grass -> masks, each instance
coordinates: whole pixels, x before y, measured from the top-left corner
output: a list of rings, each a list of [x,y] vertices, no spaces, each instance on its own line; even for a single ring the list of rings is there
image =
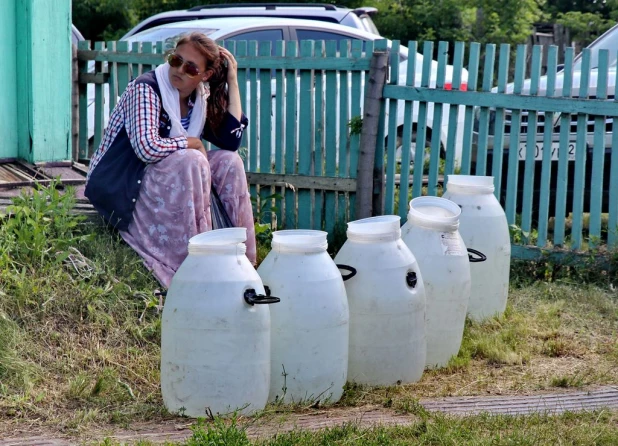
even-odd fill
[[[180,419],[165,412],[159,390],[160,322],[159,301],[155,293],[158,285],[136,255],[117,235],[100,226],[87,224],[69,212],[74,201],[70,192],[61,196],[52,186],[15,202],[11,218],[0,223],[0,422],[0,438],[21,429],[79,435],[107,426],[125,427],[140,421],[155,423]],[[420,423],[404,428],[367,429],[353,425],[316,432],[280,434],[262,444],[380,444],[415,441],[432,444],[444,437],[444,443],[473,444],[497,443],[555,443],[557,425],[585,444],[585,431],[599,433],[599,443],[616,443],[616,414],[599,413],[545,417],[524,417],[511,422],[505,419],[476,417],[452,420],[424,412],[418,400],[446,396],[523,394],[558,391],[618,383],[618,300],[613,286],[615,278],[573,270],[571,274],[553,276],[551,281],[532,283],[528,278],[533,265],[514,263],[508,308],[504,315],[481,323],[467,322],[461,351],[444,369],[427,371],[419,383],[379,388],[348,385],[343,398],[335,407],[316,410],[347,410],[354,407],[375,406],[421,417]],[[281,413],[312,413],[316,408],[269,406],[261,416],[264,420]],[[344,230],[340,227],[333,244],[340,246]],[[599,279],[587,284],[578,279],[585,277]],[[261,242],[262,256],[269,250]],[[187,444],[240,444],[244,443],[194,443]],[[199,428],[208,431],[214,424]]]
[[[517,445],[555,444],[566,445],[614,445],[618,440],[618,414],[605,411],[599,411],[581,414],[567,413],[557,416],[543,415],[521,416],[496,416],[480,415],[468,417],[451,417],[440,414],[424,414],[408,426],[385,426],[365,428],[356,423],[347,423],[341,426],[324,428],[318,431],[298,430],[282,432],[271,438],[253,438],[243,425],[235,420],[227,422],[218,419],[208,424],[201,422],[194,426],[192,435],[188,440],[177,444],[189,446],[229,445],[240,446],[252,445],[265,446],[361,445],[365,446],[422,444],[431,445],[494,445],[498,444]],[[116,443],[107,439],[102,445],[111,446]],[[147,442],[139,442],[143,446],[151,444]]]

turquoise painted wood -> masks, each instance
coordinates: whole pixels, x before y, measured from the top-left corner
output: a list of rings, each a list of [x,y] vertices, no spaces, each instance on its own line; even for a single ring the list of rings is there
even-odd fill
[[[568,152],[564,150],[558,153],[558,164],[556,188],[556,198],[554,234],[554,246],[563,246],[565,242],[565,234],[566,222],[565,217],[567,196],[568,178]],[[572,66],[574,54],[573,48],[567,48],[565,55],[565,65],[562,96],[566,98],[571,97],[572,85]],[[566,114],[562,114],[560,118],[560,147],[567,147],[569,140],[570,115]]]
[[[600,244],[601,232],[601,219],[602,203],[605,148],[605,117],[596,115],[594,119],[593,153],[590,195],[589,243],[591,247],[595,247]],[[596,92],[596,98],[600,100],[607,100],[608,67],[609,51],[600,49],[598,57],[598,74]]]
[[[414,158],[414,166],[424,166],[425,156],[425,150],[427,139],[427,101],[420,101],[418,107],[418,120],[416,136],[416,148]],[[427,88],[430,84],[431,63],[433,55],[433,42],[424,42],[423,49],[423,62],[421,78],[421,87]],[[412,193],[413,197],[422,196],[422,190],[423,168],[415,168],[413,175],[413,188]],[[388,88],[398,89],[398,86],[386,85],[383,95],[388,96]]]
[[[285,155],[285,172],[290,173],[296,173],[297,157],[297,146],[298,136],[296,130],[296,124],[298,121],[298,102],[296,98],[298,94],[297,73],[295,70],[285,70],[286,82],[286,93],[285,97],[286,113]],[[282,223],[288,228],[296,228],[298,225],[297,215],[296,211],[297,207],[296,192],[286,187],[285,192],[285,219]],[[296,42],[290,42],[286,47],[286,58],[293,59],[298,57],[298,46]]]
[[[284,96],[281,92],[285,92],[284,75],[282,70],[277,70],[275,76],[275,92],[281,93],[275,95],[274,115],[275,121],[275,133],[274,139],[275,149],[274,172],[280,174],[285,173],[284,147],[285,116],[284,103]],[[275,206],[275,212],[277,216],[277,222],[283,222],[283,214],[284,202],[283,197],[285,192],[285,188],[272,188],[271,191],[278,197],[274,200]],[[283,41],[277,41],[275,47],[275,55],[281,57],[285,57],[285,49]],[[237,53],[233,45],[229,47],[233,55]]]
[[[335,69],[326,70],[325,78],[325,125],[324,129],[325,151],[325,166],[324,171],[326,176],[334,178],[337,174],[337,145],[338,141],[336,124],[337,120],[337,96],[335,93],[338,87],[339,75]],[[326,191],[324,195],[324,230],[329,233],[329,241],[332,243],[336,224],[336,219],[337,193],[333,191]],[[333,41],[327,41],[325,44],[325,53],[327,58],[336,57],[337,51],[337,43]]]
[[[541,179],[540,200],[538,204],[539,208],[538,229],[538,246],[545,246],[547,242],[548,221],[549,217],[550,184],[552,175],[551,166],[551,143],[553,127],[546,125],[544,128],[543,141],[543,149]],[[555,92],[555,87],[557,59],[557,47],[549,46],[547,54],[547,65],[548,69],[547,80],[547,96],[554,96]],[[545,122],[554,122],[554,112],[547,112],[545,115]]]
[[[533,194],[535,167],[535,153],[536,131],[528,131],[526,137],[526,148],[524,168],[524,175],[522,213],[522,220],[521,227],[524,233],[530,233],[532,229],[532,218]],[[539,84],[541,60],[541,55],[540,46],[534,46],[532,54],[532,64],[530,76],[531,80],[530,87],[530,95],[537,96],[539,89]],[[530,111],[528,115],[528,129],[537,129],[537,111]],[[523,240],[527,243],[529,238],[524,235]]]
[[[400,177],[402,180],[399,185],[400,204],[398,209],[400,217],[405,221],[408,210],[408,203],[411,198],[411,193],[409,181],[407,181],[411,173],[411,155],[410,151],[412,143],[412,119],[413,105],[411,101],[405,101],[404,106],[404,122],[401,139],[401,168]],[[406,81],[405,85],[410,86],[415,85],[416,77],[416,58],[408,58],[408,64],[406,74]],[[411,40],[408,44],[409,55],[417,52],[417,43]]]
[[[0,146],[0,159],[11,158],[16,158],[18,154],[18,133],[14,130],[18,128],[18,102],[17,85],[18,81],[17,58],[17,28],[16,5],[15,0],[5,0],[0,3],[0,46],[4,46],[3,57],[3,62],[0,66],[0,108],[0,132],[3,136],[3,142]]]
[[[471,173],[471,161],[473,138],[473,124],[474,104],[469,104],[465,106],[465,117],[464,122],[461,173],[466,175]],[[469,78],[468,79],[467,90],[474,92],[477,88],[478,72],[480,56],[481,45],[474,42],[470,44],[468,67]]]
[[[450,107],[449,112],[449,123],[445,157],[445,172],[455,172],[456,142],[458,137],[457,118],[460,111],[461,107],[457,106],[458,107]],[[454,70],[452,84],[452,88],[456,90],[461,89],[461,83],[465,46],[463,42],[456,42],[454,49],[454,57],[453,64]],[[446,187],[448,178],[444,178],[444,187]],[[408,124],[404,119],[404,125]]]
[[[397,137],[392,137],[387,139],[387,155],[385,187],[385,195],[384,214],[393,214],[395,207],[395,183],[396,159],[396,155]],[[391,48],[390,61],[390,75],[389,84],[396,85],[399,83],[399,42],[394,42]],[[389,109],[388,132],[389,135],[397,135],[397,120],[395,119],[397,115],[398,101],[394,99],[390,99],[388,105]]]
[[[313,106],[313,101],[306,102],[300,101],[300,105],[298,117],[299,121],[298,162],[298,175],[311,175],[311,156],[313,148],[312,122]],[[311,208],[311,197],[310,190],[305,189],[298,191],[298,218],[304,227],[310,228],[312,215]],[[314,78],[312,72],[304,69],[300,74],[300,93],[302,97],[311,92]],[[314,50],[314,43],[311,41],[305,41],[300,43],[300,55],[308,58],[313,56]]]
[[[489,130],[489,107],[485,106],[480,108],[479,117],[479,124],[478,147],[476,158],[476,162],[475,175],[484,175],[486,171],[487,155],[487,145]],[[486,46],[485,61],[483,73],[484,73],[481,90],[485,92],[489,92],[493,85],[494,62],[496,46],[492,44]]]
[[[442,155],[441,140],[441,134],[443,111],[444,103],[435,103],[433,111],[433,130],[431,136],[431,149],[429,153],[430,157],[427,193],[429,195],[436,195],[438,190],[438,176],[440,159]],[[436,85],[436,89],[443,89],[445,82],[445,74],[447,62],[448,46],[448,42],[439,42],[438,49],[438,63]]]
[[[71,144],[71,97],[72,85],[70,81],[72,75],[71,26],[71,6],[69,1],[52,2],[45,0],[4,0],[3,10],[8,13],[7,19],[13,16],[14,26],[8,25],[3,33],[10,33],[14,31],[13,46],[4,46],[3,55],[11,51],[15,52],[13,68],[16,73],[8,79],[17,79],[16,87],[17,117],[16,125],[17,137],[17,156],[30,162],[63,161],[72,159]],[[9,94],[8,107],[15,97]],[[16,8],[13,14],[7,12],[12,7]],[[3,26],[6,19],[3,17],[0,22]]]
[[[498,109],[496,112],[494,136],[494,147],[498,150],[494,150],[492,168],[492,174],[495,179],[495,194],[498,199],[503,181],[506,180],[502,178],[502,169],[504,154],[504,125],[505,115],[504,110]],[[510,64],[510,45],[503,43],[500,47],[499,61],[498,82],[497,89],[498,93],[505,93],[508,79],[508,75]]]
[[[324,125],[323,121],[324,107],[324,80],[322,72],[314,72],[314,84],[315,88],[313,118],[314,137],[313,142],[314,147],[312,165],[312,175],[323,176],[325,148],[323,142],[323,131]],[[313,212],[312,221],[312,228],[316,230],[321,230],[323,225],[322,211],[324,203],[323,191],[317,190],[312,190],[314,194],[312,208]],[[324,57],[325,52],[324,41],[316,41],[314,51],[316,56]]]
[[[262,69],[259,72],[259,106],[260,112],[258,117],[259,121],[259,172],[271,172],[273,167],[272,164],[272,129],[274,125],[273,118],[274,109],[272,108],[273,93],[271,82],[271,74],[270,70]],[[260,187],[260,204],[264,201],[271,202],[266,205],[271,209],[274,204],[269,197],[273,195],[270,187]],[[271,42],[260,42],[258,52],[262,56],[269,56],[271,53]],[[263,223],[271,222],[272,215],[269,213],[263,216]],[[255,113],[253,116],[255,121]]]
[[[573,202],[571,242],[571,246],[575,249],[580,249],[582,244],[583,208],[586,154],[586,135],[588,114],[579,113],[577,117],[577,121],[575,157],[575,168],[573,190]],[[579,90],[579,97],[587,97],[588,93],[590,70],[590,51],[583,52],[582,67]]]
[[[339,75],[338,98],[339,123],[338,130],[339,137],[337,169],[338,171],[338,176],[349,176],[349,129],[348,125],[350,118],[350,112],[348,104],[349,98],[349,89],[344,87],[349,81],[349,71],[340,70]],[[337,212],[336,223],[343,225],[348,221],[346,203],[345,193],[337,192]],[[348,58],[349,52],[349,41],[339,47],[339,51],[342,58]]]

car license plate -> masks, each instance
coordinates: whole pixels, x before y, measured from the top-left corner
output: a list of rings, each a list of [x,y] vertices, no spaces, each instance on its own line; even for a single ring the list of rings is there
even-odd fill
[[[537,142],[532,149],[534,152],[534,159],[539,161],[543,159],[543,154],[544,146],[542,142]],[[559,154],[562,149],[559,142],[551,142],[551,160],[556,161],[559,159]],[[575,160],[575,142],[568,142],[564,148],[568,151],[568,160]],[[519,144],[519,149],[518,154],[519,160],[526,160],[526,155],[527,145],[524,141]]]

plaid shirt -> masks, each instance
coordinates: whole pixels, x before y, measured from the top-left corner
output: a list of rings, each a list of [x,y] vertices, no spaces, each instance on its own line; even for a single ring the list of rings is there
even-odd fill
[[[112,113],[106,131],[99,147],[91,159],[87,179],[91,173],[112,144],[124,126],[132,146],[138,158],[145,163],[153,163],[158,162],[177,150],[187,148],[187,138],[183,136],[168,138],[161,137],[159,131],[159,119],[161,111],[161,100],[152,87],[144,83],[136,83],[134,81],[129,84]]]

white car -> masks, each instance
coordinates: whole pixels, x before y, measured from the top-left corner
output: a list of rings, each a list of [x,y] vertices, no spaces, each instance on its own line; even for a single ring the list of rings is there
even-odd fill
[[[236,17],[232,18],[208,19],[164,24],[136,34],[126,39],[129,43],[134,42],[152,42],[163,41],[166,49],[171,49],[182,34],[194,31],[199,31],[218,41],[271,41],[273,50],[277,41],[332,40],[339,42],[350,40],[375,41],[385,39],[378,35],[342,25],[308,20],[281,18],[246,18]],[[407,62],[410,56],[405,46],[400,46],[399,83],[404,86],[406,80]],[[442,147],[446,147],[449,115],[449,105],[444,105],[443,110],[442,124],[439,130]],[[423,58],[421,54],[415,53],[416,63],[416,85],[420,87]],[[403,129],[404,113],[403,101],[399,102],[397,117],[398,133]],[[428,133],[435,131],[433,124],[433,103],[428,105],[427,122]],[[430,86],[436,87],[437,61],[432,61]],[[446,68],[446,82],[451,83],[453,75],[453,67],[449,64]],[[464,118],[463,107],[460,107],[458,115],[458,128],[461,132]],[[413,126],[418,122],[418,103],[415,101],[413,109]],[[455,158],[458,162],[461,156],[461,138],[457,138],[456,154]],[[461,77],[463,86],[467,83],[468,72],[463,68]],[[414,158],[414,143],[411,148],[412,161]]]
[[[310,20],[269,18],[237,18],[209,19],[172,23],[158,26],[136,34],[125,40],[131,42],[164,41],[166,49],[173,48],[180,35],[188,32],[199,31],[218,41],[223,40],[271,42],[274,50],[276,41],[333,40],[339,42],[352,39],[367,41],[375,41],[383,38],[375,34],[341,25]],[[404,85],[406,80],[407,61],[409,56],[407,47],[400,46],[399,83]],[[445,106],[443,112],[442,125],[439,130],[442,146],[446,147],[449,107]],[[421,54],[416,53],[416,85],[420,86],[423,59]],[[403,127],[404,110],[403,103],[399,104],[396,120],[399,133]],[[427,127],[429,133],[433,132],[433,106],[429,103],[427,117]],[[432,60],[432,76],[430,86],[436,85],[437,62]],[[451,82],[453,75],[453,67],[449,64],[446,68],[446,83]],[[413,109],[413,125],[418,122],[418,103],[415,103]],[[461,138],[457,138],[456,161],[461,158]],[[463,129],[463,106],[458,114],[458,129]],[[464,69],[462,73],[462,84],[467,84],[468,72]],[[415,152],[413,143],[411,151]]]

